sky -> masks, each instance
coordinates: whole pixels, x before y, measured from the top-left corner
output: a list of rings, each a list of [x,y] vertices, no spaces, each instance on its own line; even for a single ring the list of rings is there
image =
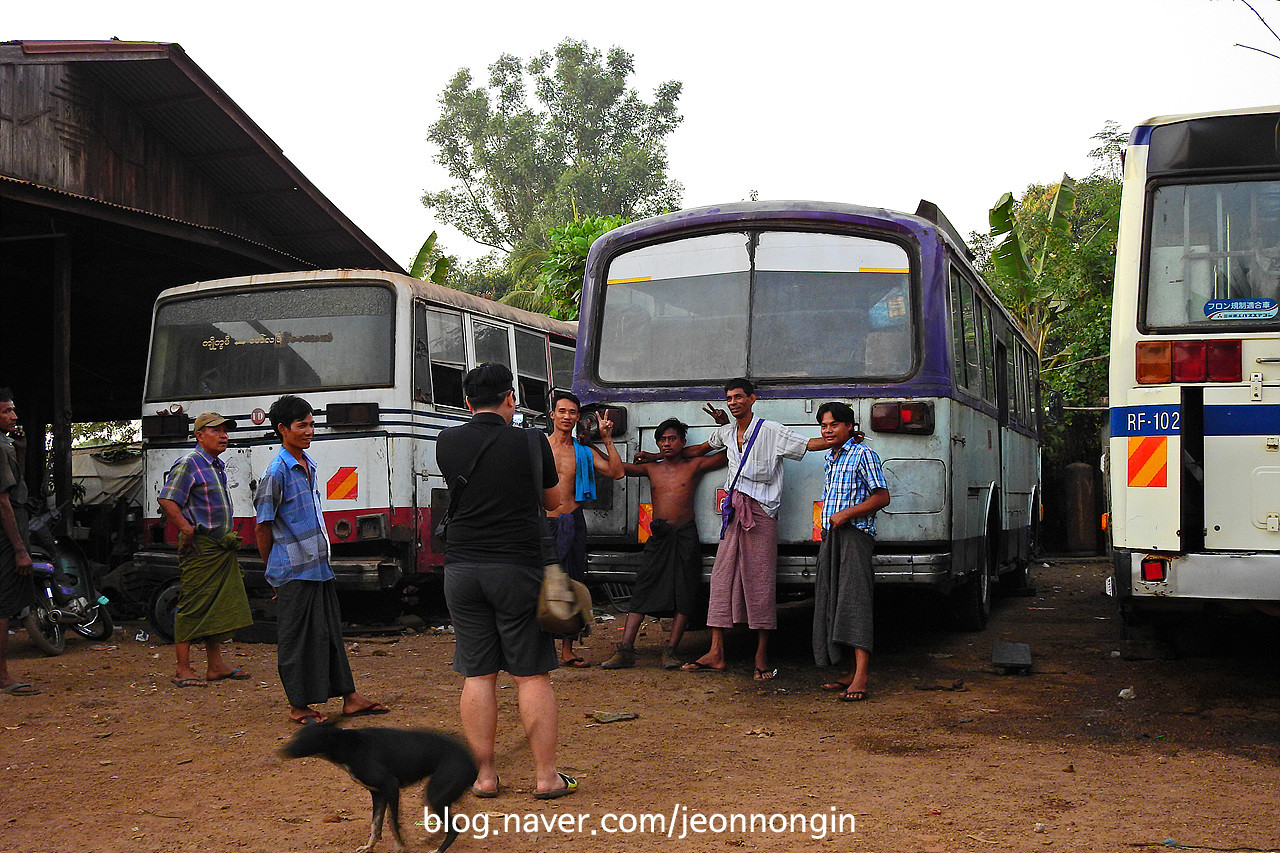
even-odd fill
[[[1280,59],[1235,46],[1236,42],[1280,53],[1280,43],[1241,0],[913,0],[782,3],[720,2],[439,2],[369,0],[359,3],[224,0],[217,4],[115,0],[64,0],[56,4],[7,2],[0,18],[0,41],[102,39],[175,42],[271,137],[295,165],[386,252],[407,266],[428,234],[436,229],[447,252],[469,259],[487,251],[437,220],[419,201],[423,192],[450,186],[426,132],[439,115],[438,96],[459,68],[470,68],[478,81],[503,52],[528,59],[570,36],[600,49],[621,46],[635,57],[633,84],[648,101],[666,79],[682,81],[681,124],[668,139],[669,175],[684,185],[684,207],[759,199],[820,199],[914,212],[921,197],[936,203],[963,234],[987,230],[987,211],[1003,193],[1091,172],[1092,137],[1111,119],[1127,129],[1151,116],[1280,103]],[[1253,0],[1253,5],[1280,31],[1280,0]]]

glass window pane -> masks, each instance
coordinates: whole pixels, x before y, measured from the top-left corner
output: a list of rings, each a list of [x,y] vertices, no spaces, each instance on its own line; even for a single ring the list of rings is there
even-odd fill
[[[432,361],[451,363],[461,366],[466,364],[462,319],[461,315],[428,310],[427,315],[427,331]]]
[[[510,368],[512,364],[508,331],[507,327],[492,325],[473,320],[473,330],[476,364],[491,362],[501,363]]]
[[[966,375],[965,348],[963,317],[963,305],[961,293],[965,288],[964,282],[958,270],[952,268],[950,278],[950,310],[952,322],[952,342],[955,377],[958,384],[964,387],[968,387],[968,379]]]
[[[572,388],[574,370],[575,352],[571,349],[553,344],[550,346],[553,383],[553,388],[568,390]]]
[[[1148,326],[1170,327],[1228,322],[1273,327],[1280,325],[1276,304],[1280,296],[1280,181],[1253,181],[1158,187],[1152,199],[1151,244],[1144,316]]]
[[[391,384],[395,296],[387,287],[345,285],[281,289],[194,297],[166,303],[157,310],[148,391],[149,400],[293,392],[339,388],[386,386]]]
[[[967,281],[961,285],[964,349],[966,363],[967,387],[979,397],[984,396],[980,357],[978,323],[975,311],[973,289]]]
[[[427,312],[423,304],[415,302],[414,319],[413,387],[413,399],[418,402],[431,402],[431,375]]]
[[[517,329],[515,333],[518,374],[545,380],[547,376],[547,344],[545,335]]]
[[[992,340],[992,331],[990,309],[985,303],[980,303],[980,307],[982,363],[984,367],[984,398],[994,403],[996,396],[996,387],[994,366],[995,358]]]
[[[613,260],[606,273],[597,370],[602,381],[633,384],[717,380],[746,374],[747,323],[750,271],[746,233],[728,233],[679,240],[626,252]]]
[[[913,359],[909,260],[904,249],[895,244],[861,237],[797,232],[762,232],[759,237],[752,302],[749,375],[764,378],[838,377],[843,378],[898,376],[910,373]]]

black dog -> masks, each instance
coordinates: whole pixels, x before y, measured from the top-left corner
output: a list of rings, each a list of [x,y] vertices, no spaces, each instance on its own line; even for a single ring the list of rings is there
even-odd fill
[[[331,723],[305,725],[280,751],[289,758],[318,756],[340,766],[371,792],[373,808],[370,835],[367,843],[358,849],[357,853],[369,852],[381,836],[384,813],[390,809],[391,829],[398,853],[405,849],[399,826],[400,790],[430,776],[424,791],[424,802],[446,825],[446,834],[437,852],[443,853],[459,835],[447,810],[477,779],[477,766],[467,746],[449,735],[428,730],[405,730],[385,728],[343,729]]]

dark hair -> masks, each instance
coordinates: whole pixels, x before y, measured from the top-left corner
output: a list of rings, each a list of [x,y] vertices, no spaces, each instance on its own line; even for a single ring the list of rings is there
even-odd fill
[[[557,403],[561,400],[567,400],[571,402],[581,410],[581,401],[576,395],[568,391],[556,389],[552,394],[550,402],[551,409],[554,409]]]
[[[513,375],[506,365],[496,362],[485,362],[474,368],[466,374],[463,383],[464,394],[473,409],[488,409],[495,408],[503,402],[507,394],[513,392]]]
[[[665,420],[658,425],[654,434],[655,442],[668,430],[675,430],[682,441],[686,441],[688,425],[673,417]]]
[[[857,424],[855,412],[849,404],[842,402],[833,401],[822,404],[818,409],[816,418],[818,423],[821,424],[825,413],[830,412],[835,421],[847,424],[856,428]]]
[[[13,392],[8,387],[0,387],[0,402],[7,402],[12,403],[14,400]]]
[[[748,396],[754,395],[756,390],[754,384],[749,380],[745,378],[736,378],[725,383],[724,390],[726,394],[732,390],[736,389],[740,389]]]
[[[304,418],[308,415],[313,414],[313,409],[307,401],[295,395],[283,395],[272,404],[268,412],[268,416],[273,430],[278,431],[280,424],[289,427],[296,421]]]

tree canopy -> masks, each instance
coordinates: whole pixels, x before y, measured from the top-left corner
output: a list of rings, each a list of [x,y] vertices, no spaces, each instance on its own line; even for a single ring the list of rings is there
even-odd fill
[[[550,229],[586,214],[638,218],[680,207],[682,186],[668,177],[665,139],[682,122],[676,106],[683,84],[672,80],[659,85],[648,103],[627,83],[634,70],[633,54],[614,46],[604,55],[584,42],[566,39],[551,52],[539,53],[527,62],[506,53],[490,66],[487,85],[475,85],[470,69],[460,69],[439,97],[441,116],[430,128],[429,139],[440,148],[435,160],[446,169],[456,185],[423,195],[424,204],[476,242],[509,253],[524,241],[547,247]]]

